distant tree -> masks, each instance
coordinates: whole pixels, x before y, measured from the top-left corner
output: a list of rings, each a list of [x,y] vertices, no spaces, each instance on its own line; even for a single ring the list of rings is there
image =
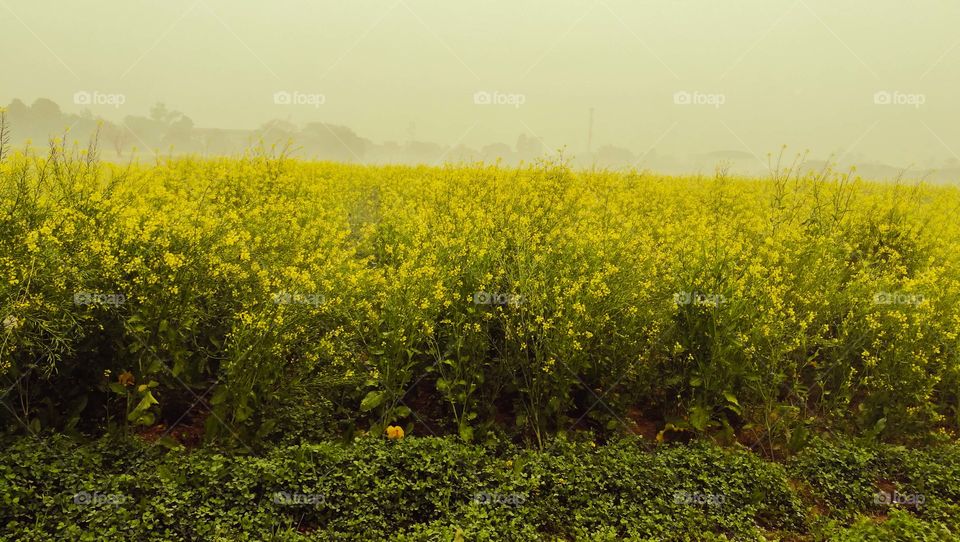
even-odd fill
[[[158,102],[150,109],[150,119],[165,124],[170,124],[181,114],[178,112],[169,110],[164,103]]]
[[[44,139],[62,134],[63,130],[69,126],[69,123],[64,121],[60,107],[54,102],[45,98],[39,98],[30,107],[26,128],[29,132],[29,137],[39,139]]]
[[[539,138],[527,136],[526,134],[520,134],[515,148],[517,156],[520,160],[531,161],[542,156],[544,153],[544,146],[542,142]]]
[[[27,139],[31,137],[29,120],[30,114],[30,108],[25,103],[18,99],[14,99],[7,108],[6,114],[10,140],[15,145],[23,142]]]
[[[12,119],[25,119],[30,113],[30,108],[23,102],[19,99],[13,99],[7,109],[8,116]]]
[[[498,160],[503,160],[504,162],[511,163],[514,161],[514,156],[513,152],[509,146],[503,143],[494,143],[484,146],[481,150],[481,156],[484,161],[489,162],[494,162]]]
[[[307,151],[315,153],[321,159],[351,162],[362,160],[371,142],[358,136],[349,127],[320,123],[308,123],[302,132],[304,141],[302,142]]]
[[[240,148],[234,146],[233,143],[223,130],[214,129],[212,130],[207,130],[201,137],[204,155],[224,155],[237,152]]]
[[[438,144],[430,142],[410,141],[404,148],[404,159],[410,162],[420,164],[432,164],[444,158],[445,148]]]
[[[636,157],[627,149],[610,145],[606,145],[597,150],[596,157],[596,165],[600,167],[605,167],[624,168],[629,167],[635,163]]]
[[[470,163],[475,162],[480,158],[480,154],[474,149],[462,144],[459,144],[448,152],[444,158],[446,162],[459,163]]]
[[[46,98],[38,98],[33,104],[30,111],[32,115],[34,115],[37,120],[42,120],[46,119],[51,120],[58,120],[62,116],[62,112],[58,104]]]
[[[183,152],[191,152],[197,149],[193,137],[194,122],[188,117],[177,112],[178,116],[170,123],[166,134],[163,138],[162,143],[165,147],[173,147],[177,150]]]
[[[125,149],[133,140],[132,136],[126,128],[110,123],[104,123],[101,130],[101,139],[109,143],[118,157],[122,157]]]
[[[255,143],[262,139],[266,145],[276,144],[283,145],[292,140],[296,140],[299,130],[297,126],[291,122],[285,120],[275,119],[263,124],[253,135],[257,141],[250,143]]]
[[[134,146],[146,146],[148,151],[155,152],[160,147],[167,128],[165,124],[154,119],[140,116],[128,116],[124,118],[123,125],[130,133],[133,138]]]

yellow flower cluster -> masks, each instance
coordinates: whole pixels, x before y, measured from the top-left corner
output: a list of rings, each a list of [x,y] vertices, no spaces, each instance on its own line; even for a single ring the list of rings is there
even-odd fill
[[[1,237],[0,371],[43,350],[50,361],[68,359],[75,346],[109,328],[117,343],[141,342],[184,374],[199,374],[216,365],[250,396],[264,397],[293,378],[356,382],[399,394],[433,366],[455,417],[476,416],[478,397],[507,390],[520,398],[528,419],[571,411],[576,388],[627,391],[650,402],[714,402],[716,407],[842,397],[877,412],[897,394],[904,408],[923,407],[931,421],[947,411],[937,404],[960,376],[960,223],[957,219],[958,190],[946,187],[906,188],[839,176],[832,180],[810,177],[771,180],[679,178],[639,174],[579,173],[553,165],[510,170],[479,166],[455,168],[371,167],[263,159],[175,160],[147,166],[60,164],[65,182],[39,181],[43,160],[17,154],[0,165],[0,214],[10,217]],[[124,304],[72,303],[78,291],[93,299],[123,299]],[[17,178],[34,182],[21,195]]]

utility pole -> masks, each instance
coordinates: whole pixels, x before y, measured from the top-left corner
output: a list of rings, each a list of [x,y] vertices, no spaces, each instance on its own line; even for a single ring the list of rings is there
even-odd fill
[[[590,153],[592,152],[593,127],[594,123],[594,109],[592,106],[589,110],[589,124],[588,129],[587,148],[587,152]]]

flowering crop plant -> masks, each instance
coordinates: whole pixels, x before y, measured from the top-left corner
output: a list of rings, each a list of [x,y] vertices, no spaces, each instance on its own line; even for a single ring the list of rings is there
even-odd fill
[[[773,455],[800,447],[817,430],[844,429],[896,439],[927,439],[954,433],[959,423],[960,195],[955,188],[871,183],[851,174],[774,171],[768,179],[673,177],[636,173],[575,172],[561,163],[542,163],[514,169],[480,165],[436,167],[377,167],[303,162],[264,152],[234,159],[169,159],[149,165],[110,165],[95,160],[96,149],[80,150],[55,142],[47,156],[18,151],[0,161],[0,373],[23,398],[4,420],[30,428],[107,427],[128,430],[173,423],[199,402],[206,410],[206,438],[247,441],[270,436],[283,416],[311,416],[339,432],[455,434],[467,442],[505,433],[539,446],[552,434],[640,432],[652,424],[659,440],[697,434],[752,443]]]

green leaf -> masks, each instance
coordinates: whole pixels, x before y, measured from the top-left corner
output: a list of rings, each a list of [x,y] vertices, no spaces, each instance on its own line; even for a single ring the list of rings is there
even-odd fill
[[[522,474],[523,469],[525,465],[528,461],[525,456],[520,455],[515,458],[512,465],[513,471],[513,476],[518,476]]]
[[[210,401],[212,405],[218,405],[223,403],[227,398],[229,393],[229,389],[225,386],[217,389],[214,393]]]
[[[78,400],[74,404],[71,410],[71,414],[78,417],[83,411],[86,407],[88,403],[88,396],[85,394],[80,396]]]
[[[885,417],[879,419],[874,426],[870,431],[871,434],[875,436],[882,434],[886,427],[887,420]]]
[[[134,411],[138,411],[142,412],[147,410],[153,405],[159,404],[159,401],[156,400],[151,391],[147,391],[144,396],[138,404]]]
[[[798,426],[790,433],[790,437],[787,445],[789,450],[793,453],[797,453],[808,444],[810,435],[808,430],[803,426]]]
[[[268,419],[261,424],[257,431],[257,436],[261,438],[269,434],[275,428],[277,423],[276,420]]]
[[[245,403],[244,403],[237,406],[234,413],[234,419],[238,422],[242,422],[248,419],[253,415],[254,409]]]
[[[208,437],[212,437],[216,436],[221,432],[222,426],[217,416],[210,416],[206,418],[204,423],[205,433]]]
[[[474,434],[473,428],[468,425],[462,424],[459,428],[459,434],[461,438],[466,442],[471,442],[473,438]]]
[[[385,393],[382,391],[371,391],[362,399],[360,407],[361,411],[366,412],[371,410],[381,405],[385,398]]]
[[[702,431],[706,429],[710,419],[708,411],[702,407],[696,406],[691,409],[689,421],[692,427],[698,431]]]
[[[151,412],[139,411],[134,410],[128,417],[128,421],[132,422],[137,425],[149,426],[153,424],[155,420],[154,416]]]
[[[162,362],[158,359],[154,359],[156,360],[151,361],[147,369],[146,374],[155,374],[160,372],[163,368]]]
[[[172,437],[169,435],[165,435],[157,440],[157,444],[171,450],[182,448],[182,445]]]
[[[723,395],[727,399],[728,403],[727,408],[739,416],[742,412],[742,409],[735,395],[730,392],[724,392]]]

